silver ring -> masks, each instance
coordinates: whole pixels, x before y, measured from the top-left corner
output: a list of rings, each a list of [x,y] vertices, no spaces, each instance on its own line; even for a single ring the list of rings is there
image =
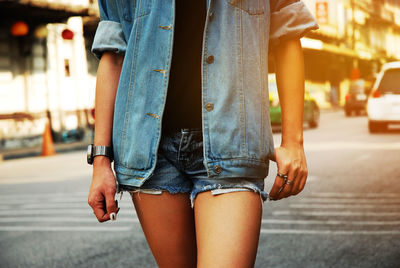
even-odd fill
[[[286,174],[284,174],[277,172],[277,176],[283,178],[281,179],[287,180],[288,179],[288,175]]]
[[[289,185],[293,183],[293,181],[291,180],[285,180],[285,184]]]

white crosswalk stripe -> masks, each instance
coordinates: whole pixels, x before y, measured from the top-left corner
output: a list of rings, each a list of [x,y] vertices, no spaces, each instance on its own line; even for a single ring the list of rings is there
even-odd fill
[[[0,231],[7,232],[54,232],[58,231],[79,232],[102,232],[106,231],[129,232],[140,223],[128,194],[121,201],[118,194],[117,198],[119,202],[120,210],[117,217],[117,221],[113,222],[99,223],[93,214],[92,210],[87,203],[87,192],[78,192],[69,194],[61,193],[33,194],[9,194],[0,196]]]
[[[381,226],[387,225],[391,225],[393,226],[400,225],[400,220],[378,221],[374,221],[368,220],[370,221],[361,220],[357,221],[333,220],[299,220],[293,219],[289,220],[281,219],[263,219],[262,224],[277,224],[282,225],[284,224],[289,225],[293,224],[300,225],[359,225],[370,226],[377,225],[375,226],[383,225]]]
[[[262,225],[261,234],[301,234],[310,235],[314,234],[329,235],[400,235],[400,195],[395,193],[330,193],[326,192],[324,193],[315,193],[305,196],[293,199],[289,199],[279,202],[266,203],[264,207],[264,218]]]
[[[400,230],[378,231],[373,231],[353,230],[349,231],[343,230],[309,230],[305,229],[301,230],[295,229],[261,229],[261,234],[315,234],[336,235],[400,235]]]
[[[275,202],[268,202],[264,204],[264,213],[261,231],[261,235],[289,234],[298,235],[304,234],[309,235],[400,235],[400,195],[393,193],[386,194],[372,193],[314,193],[302,197]],[[68,231],[73,232],[85,231],[96,232],[110,231],[129,232],[136,228],[139,222],[131,201],[129,195],[125,195],[119,203],[121,209],[116,222],[98,223],[87,203],[87,192],[78,192],[70,194],[51,193],[43,194],[9,194],[0,196],[0,231],[9,232],[32,232],[36,231],[43,232]]]
[[[48,217],[44,217],[40,216],[42,217],[12,217],[0,218],[0,223],[19,222],[57,222],[61,223],[65,222],[72,223],[70,222],[79,223],[97,223],[97,221],[95,217],[94,216],[89,218],[82,217],[76,218],[78,217],[60,217],[54,216]],[[136,223],[140,221],[135,217],[131,217],[129,218],[120,218],[119,217],[118,222],[130,223]]]
[[[80,226],[0,226],[0,231],[54,231],[82,231],[86,232],[91,231],[105,231],[103,232],[116,231],[118,232],[123,231],[130,231],[132,227],[113,227],[113,228],[102,226],[86,226],[88,227]]]

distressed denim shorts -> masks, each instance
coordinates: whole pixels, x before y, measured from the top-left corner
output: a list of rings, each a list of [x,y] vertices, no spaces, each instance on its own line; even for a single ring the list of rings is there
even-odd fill
[[[194,200],[198,193],[209,191],[214,195],[240,191],[253,191],[258,193],[264,202],[267,198],[268,194],[264,190],[264,178],[257,179],[235,178],[225,178],[221,179],[215,178],[208,178],[206,169],[203,163],[203,150],[202,129],[181,129],[181,131],[177,131],[162,135],[159,147],[156,166],[152,176],[147,180],[144,183],[140,188],[131,186],[119,185],[119,191],[129,191],[131,194],[137,192],[151,194],[161,194],[164,190],[172,194],[179,193],[190,193],[190,199],[193,208]]]

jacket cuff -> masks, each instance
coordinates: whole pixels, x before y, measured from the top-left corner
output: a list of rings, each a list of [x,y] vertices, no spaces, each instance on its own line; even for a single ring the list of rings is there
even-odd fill
[[[315,19],[303,2],[299,1],[289,5],[283,8],[278,11],[271,14],[270,41],[269,41],[271,49],[283,41],[295,38],[300,38],[304,36],[308,31],[318,29],[319,27]]]
[[[113,21],[108,20],[104,20],[99,22],[94,39],[91,51],[99,60],[105,51],[110,51],[121,54],[125,54],[126,48],[126,43],[123,32],[121,23]]]

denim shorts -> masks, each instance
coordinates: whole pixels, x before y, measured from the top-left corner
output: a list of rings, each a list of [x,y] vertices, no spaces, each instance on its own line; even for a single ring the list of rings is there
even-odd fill
[[[124,185],[119,185],[119,191],[129,191],[131,194],[137,192],[151,194],[161,194],[164,190],[172,194],[181,193],[190,193],[190,198],[192,207],[197,194],[206,191],[210,191],[214,195],[240,191],[253,191],[259,194],[263,201],[267,200],[268,195],[264,190],[264,178],[255,179],[237,178],[208,178],[206,169],[203,163],[203,150],[202,129],[182,129],[180,130],[162,135],[158,151],[156,167],[151,177],[145,181],[141,187],[136,187]]]

